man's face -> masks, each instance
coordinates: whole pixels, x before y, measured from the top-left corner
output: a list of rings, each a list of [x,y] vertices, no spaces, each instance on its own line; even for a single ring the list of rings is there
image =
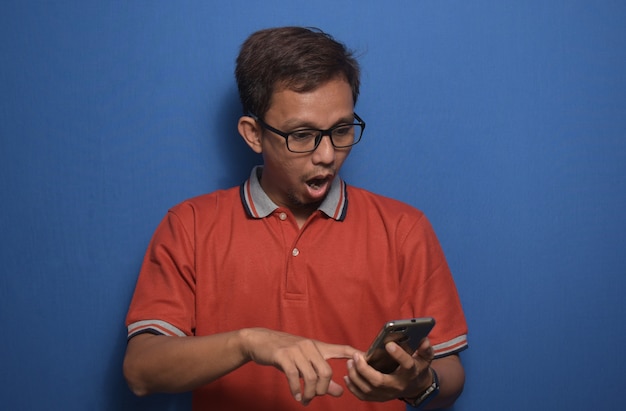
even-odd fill
[[[295,213],[302,211],[315,209],[328,193],[332,182],[350,152],[350,148],[337,149],[332,144],[328,136],[324,136],[315,151],[308,153],[295,153],[288,151],[285,139],[267,130],[262,130],[261,143],[264,166],[261,182],[262,186],[268,195],[277,205],[287,207]],[[287,89],[279,89],[273,93],[270,107],[264,117],[266,123],[284,132],[289,132],[302,128],[328,129],[340,123],[352,123],[354,119],[354,107],[352,91],[347,81],[340,77],[325,83],[313,91],[305,92],[297,92]]]

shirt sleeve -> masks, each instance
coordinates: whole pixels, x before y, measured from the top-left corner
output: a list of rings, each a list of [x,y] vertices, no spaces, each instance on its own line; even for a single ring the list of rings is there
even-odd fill
[[[180,207],[170,210],[158,226],[151,240],[144,258],[135,290],[126,319],[129,339],[141,333],[149,333],[176,336],[184,336],[193,335],[195,328],[195,262],[194,240],[189,233],[193,233],[193,210],[189,207]],[[189,221],[186,225],[185,220]]]
[[[467,325],[457,290],[451,273],[440,244],[428,219],[422,214],[414,223],[403,225],[408,228],[401,234],[406,237],[402,240],[400,261],[402,292],[401,290],[402,310],[415,316],[434,317],[436,324],[429,337],[435,351],[435,357],[438,358],[457,353],[467,348]]]

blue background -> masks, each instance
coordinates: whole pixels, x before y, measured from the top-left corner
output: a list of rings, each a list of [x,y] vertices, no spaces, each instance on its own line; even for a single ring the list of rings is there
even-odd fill
[[[358,51],[363,66],[362,95],[356,110],[368,123],[363,142],[355,148],[342,173],[348,182],[407,202],[425,211],[435,226],[456,279],[470,327],[470,349],[463,354],[468,384],[455,410],[558,410],[621,409],[625,374],[626,199],[626,3],[618,1],[332,1],[106,1],[37,2],[16,0],[0,2],[0,262],[0,356],[0,408],[10,410],[183,410],[189,406],[189,395],[136,398],[127,390],[120,371],[125,344],[124,317],[148,240],[167,208],[191,196],[241,183],[257,160],[238,136],[234,127],[240,111],[232,72],[239,45],[252,31],[270,26],[293,24],[319,26]]]

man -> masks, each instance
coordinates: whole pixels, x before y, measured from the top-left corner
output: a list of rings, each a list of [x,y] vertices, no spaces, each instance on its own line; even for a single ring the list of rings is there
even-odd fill
[[[291,410],[307,404],[313,410],[403,410],[405,401],[423,407],[450,406],[462,391],[465,375],[457,353],[467,346],[465,321],[456,290],[439,243],[424,214],[409,206],[346,184],[337,176],[353,145],[359,142],[366,123],[353,111],[359,92],[359,66],[347,48],[323,32],[303,28],[286,27],[259,31],[246,40],[237,59],[236,77],[245,114],[238,121],[238,131],[252,150],[262,155],[263,163],[241,187],[223,190],[188,200],[170,210],[154,234],[143,265],[127,319],[129,340],[124,365],[126,379],[136,395],[194,390],[193,407],[197,410]],[[421,316],[434,316],[438,324],[412,357],[392,342],[385,347],[400,365],[390,374],[381,374],[366,363],[363,353],[385,321]]]

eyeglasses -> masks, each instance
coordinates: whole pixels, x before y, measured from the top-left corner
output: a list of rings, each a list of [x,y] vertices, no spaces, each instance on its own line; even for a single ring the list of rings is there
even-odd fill
[[[269,125],[252,113],[246,114],[251,117],[256,121],[264,128],[284,138],[289,151],[296,153],[303,153],[312,152],[316,150],[324,136],[328,135],[332,144],[336,148],[348,148],[360,142],[366,123],[354,112],[355,123],[349,123],[339,124],[326,130],[304,128],[288,132],[281,131]]]

